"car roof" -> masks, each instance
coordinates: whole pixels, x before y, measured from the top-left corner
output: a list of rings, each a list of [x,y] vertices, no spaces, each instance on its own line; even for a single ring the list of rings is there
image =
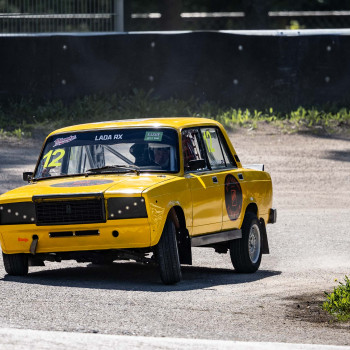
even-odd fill
[[[117,128],[134,127],[171,127],[176,129],[180,129],[188,127],[211,125],[221,126],[219,123],[211,119],[205,118],[200,118],[181,117],[177,118],[158,118],[136,119],[130,119],[90,123],[75,125],[63,128],[56,130],[49,135],[53,135],[59,133],[65,133],[78,131],[101,130]]]

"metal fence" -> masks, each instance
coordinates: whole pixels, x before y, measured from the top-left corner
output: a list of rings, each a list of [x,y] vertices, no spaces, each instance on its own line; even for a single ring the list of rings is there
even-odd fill
[[[310,29],[340,28],[350,28],[350,11],[280,11],[272,12],[272,11],[268,13],[271,27],[269,29],[289,28]]]
[[[317,29],[340,28],[350,28],[350,11],[269,11],[266,25],[263,29]],[[181,26],[180,30],[226,30],[249,29],[246,22],[246,14],[243,12],[217,12],[181,13]],[[133,31],[148,31],[146,30],[156,31],[161,30],[161,13],[133,13],[128,21],[130,30]]]
[[[55,32],[103,32],[128,31],[157,31],[162,30],[161,13],[124,13],[123,3],[130,0],[0,0],[0,33],[32,33]],[[266,27],[260,29],[299,29],[334,28],[350,28],[350,11],[270,11],[267,15]],[[216,30],[247,29],[246,14],[243,12],[182,12],[179,30]]]
[[[0,0],[0,33],[30,33],[53,32],[99,32],[118,31],[123,30],[123,1],[117,0],[24,0]]]

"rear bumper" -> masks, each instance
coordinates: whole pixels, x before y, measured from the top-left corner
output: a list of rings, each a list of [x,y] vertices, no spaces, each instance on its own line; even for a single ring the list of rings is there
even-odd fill
[[[277,209],[273,208],[272,207],[269,211],[269,215],[268,222],[270,224],[276,223],[277,219]]]

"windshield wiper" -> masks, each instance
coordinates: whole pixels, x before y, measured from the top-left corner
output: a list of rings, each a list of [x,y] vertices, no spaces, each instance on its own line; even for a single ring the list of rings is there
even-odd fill
[[[86,170],[86,174],[93,173],[113,172],[122,172],[119,170],[125,170],[126,172],[131,171],[135,172],[138,175],[140,175],[140,171],[139,167],[132,165],[109,165],[107,166],[100,167],[96,168],[93,168]]]

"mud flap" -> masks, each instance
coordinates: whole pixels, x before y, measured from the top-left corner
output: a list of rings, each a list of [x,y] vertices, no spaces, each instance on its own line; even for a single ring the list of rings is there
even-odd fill
[[[179,250],[179,254],[180,264],[192,265],[192,260],[191,241],[187,229],[182,229],[178,234],[180,238],[178,249]]]
[[[265,224],[263,220],[260,220],[261,231],[262,237],[262,254],[269,254],[269,247],[267,235],[266,228]]]
[[[35,256],[37,247],[38,241],[38,237],[37,235],[33,235],[33,240],[30,246],[30,252],[33,256],[34,254]]]
[[[176,230],[177,239],[178,245],[178,252],[179,256],[180,264],[192,265],[192,256],[191,239],[190,239],[188,230],[180,225],[180,222],[177,215],[175,210],[172,208],[169,213],[169,215],[175,226]]]

